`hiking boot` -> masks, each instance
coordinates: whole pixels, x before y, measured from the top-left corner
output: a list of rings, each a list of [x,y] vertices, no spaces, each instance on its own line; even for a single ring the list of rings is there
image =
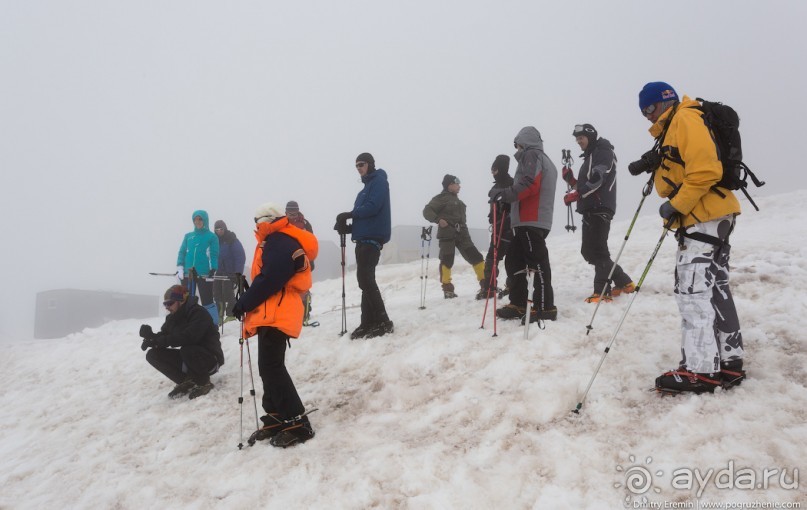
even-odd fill
[[[746,377],[746,372],[742,370],[743,364],[743,359],[737,359],[739,360],[725,361],[721,362],[721,372],[720,374],[723,388],[727,389],[741,384],[741,383]]]
[[[611,297],[616,297],[622,294],[627,294],[632,293],[636,291],[636,285],[632,281],[621,287],[616,287],[612,288],[611,293]]]
[[[530,323],[535,323],[541,321],[541,320],[546,321],[546,320],[555,321],[557,318],[557,307],[553,307],[548,309],[540,310],[530,309]],[[522,319],[522,325],[525,324],[525,319]]]
[[[716,388],[721,386],[720,374],[702,373],[702,374],[690,372],[684,368],[679,369],[667,372],[658,377],[655,382],[655,386],[657,390],[663,393],[679,393],[688,392],[699,394],[707,392],[712,394]]]
[[[386,320],[387,321],[382,321],[374,325],[370,326],[368,331],[365,336],[365,338],[372,338],[385,335],[385,334],[394,332],[394,325],[392,321]]]
[[[286,425],[280,417],[279,413],[269,413],[260,418],[264,425],[265,426],[257,430],[248,438],[248,443],[251,447],[255,442],[271,438],[278,434]]]
[[[601,301],[604,302],[609,302],[613,301],[612,296],[606,294],[602,295],[596,292],[593,293],[593,294],[583,300],[587,303],[597,303]]]
[[[199,385],[195,385],[189,392],[189,399],[194,399],[201,396],[205,395],[211,391],[214,387],[213,383],[208,381],[207,383]]]
[[[523,318],[526,314],[526,308],[524,307],[518,306],[511,303],[500,308],[496,311],[497,317],[507,320],[514,319],[519,319]]]
[[[476,300],[483,300],[487,299],[488,295],[488,289],[484,288],[481,288],[477,293],[475,297]]]
[[[189,378],[176,385],[172,391],[168,395],[168,397],[174,399],[186,394],[194,388],[195,384],[192,379]]]
[[[503,297],[508,296],[510,292],[510,289],[507,285],[505,288],[500,291],[499,290],[498,299],[502,299]]]
[[[371,326],[370,324],[362,324],[353,331],[350,336],[351,340],[362,338],[366,336]]]
[[[289,422],[284,422],[284,427],[270,439],[270,444],[276,447],[285,448],[302,443],[314,437],[315,434],[307,416],[300,419]]]
[[[457,297],[457,295],[452,291],[444,291],[444,298],[447,299],[452,299]]]

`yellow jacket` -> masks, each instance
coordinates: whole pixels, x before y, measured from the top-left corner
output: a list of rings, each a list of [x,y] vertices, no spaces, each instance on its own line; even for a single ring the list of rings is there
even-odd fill
[[[649,130],[654,139],[660,135],[668,118],[675,112],[661,145],[663,160],[655,175],[654,183],[658,194],[662,197],[674,195],[670,200],[671,204],[681,215],[684,227],[709,221],[732,213],[739,214],[741,210],[739,202],[730,190],[719,188],[724,198],[711,188],[722,178],[722,164],[718,158],[716,146],[712,134],[706,126],[702,118],[702,112],[694,108],[700,104],[685,95],[679,105],[666,111]],[[680,220],[676,219],[671,228],[682,227]]]

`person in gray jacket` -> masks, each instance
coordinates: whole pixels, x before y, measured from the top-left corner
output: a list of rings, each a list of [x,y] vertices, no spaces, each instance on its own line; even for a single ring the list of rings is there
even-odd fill
[[[617,159],[612,146],[608,140],[598,136],[596,129],[590,124],[578,124],[572,133],[583,152],[584,159],[576,180],[571,169],[564,168],[562,178],[573,188],[563,197],[566,205],[577,202],[576,211],[582,215],[582,238],[581,253],[586,261],[595,268],[593,293],[584,301],[591,303],[611,301],[612,296],[634,292],[636,287],[630,278],[619,265],[615,266],[610,257],[608,242],[611,221],[615,213],[616,205],[616,167]],[[614,269],[612,279],[608,279],[612,266]]]
[[[454,263],[455,251],[459,250],[462,257],[473,266],[480,286],[484,286],[484,258],[473,243],[466,222],[466,205],[457,197],[461,187],[460,179],[447,173],[442,180],[443,191],[432,198],[430,202],[424,207],[423,215],[426,220],[438,224],[437,238],[439,242],[440,280],[444,294],[444,298],[448,299],[457,297],[454,286],[451,280],[451,269]]]
[[[551,229],[552,223],[555,192],[558,174],[555,166],[543,150],[543,142],[539,132],[535,127],[529,126],[521,129],[514,139],[514,145],[517,150],[514,156],[518,164],[513,183],[510,187],[494,188],[488,193],[492,201],[503,201],[512,205],[510,218],[513,231],[513,239],[506,254],[505,265],[507,276],[511,281],[510,303],[496,311],[499,318],[516,319],[525,317],[528,294],[526,269],[534,272],[533,305],[529,319],[532,323],[539,320],[556,320],[557,314],[551,280],[551,269],[548,251],[545,240]]]

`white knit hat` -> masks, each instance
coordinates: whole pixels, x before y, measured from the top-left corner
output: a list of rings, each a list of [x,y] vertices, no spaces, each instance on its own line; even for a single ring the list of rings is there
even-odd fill
[[[256,224],[266,222],[272,222],[278,218],[284,216],[279,206],[272,202],[268,202],[259,206],[256,211],[254,220]]]

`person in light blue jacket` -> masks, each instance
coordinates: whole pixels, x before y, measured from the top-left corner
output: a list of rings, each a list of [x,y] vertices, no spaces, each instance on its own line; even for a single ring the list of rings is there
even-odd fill
[[[194,282],[199,294],[201,305],[207,308],[213,304],[212,278],[218,268],[219,244],[218,237],[209,229],[208,216],[207,212],[203,210],[195,210],[192,216],[194,230],[185,235],[179,250],[177,260],[177,274],[182,277],[182,285],[189,289],[189,275],[192,267],[195,271],[196,275]],[[205,281],[206,276],[212,281]]]

